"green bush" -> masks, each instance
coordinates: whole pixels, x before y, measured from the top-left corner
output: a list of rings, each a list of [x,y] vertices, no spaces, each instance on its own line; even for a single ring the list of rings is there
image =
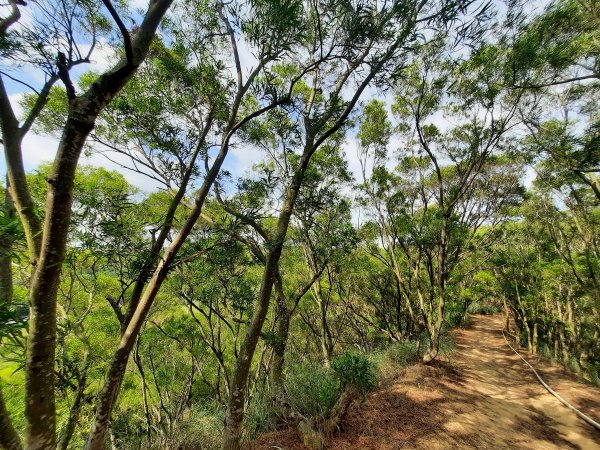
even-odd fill
[[[454,340],[447,326],[443,326],[440,334],[439,349],[439,355],[447,358],[451,356],[455,348]],[[425,330],[421,335],[421,347],[422,351],[427,351],[430,347],[430,340],[428,335]]]
[[[462,305],[458,303],[451,303],[447,306],[445,316],[445,320],[448,325],[452,327],[456,327],[462,324],[464,319],[466,315]]]
[[[399,369],[407,367],[420,359],[417,351],[418,345],[418,341],[404,341],[394,343],[379,351],[369,355],[369,357],[378,370],[378,377],[381,382],[385,383],[394,379],[400,374]]]
[[[328,417],[331,410],[342,393],[342,385],[339,379],[333,371],[316,364],[296,364],[288,367],[286,372],[285,389],[291,406],[306,416],[324,419]]]
[[[600,363],[596,363],[594,364],[590,364],[590,365],[587,369],[588,377],[591,382],[596,386],[600,386]]]
[[[212,405],[199,405],[192,408],[189,412],[188,416],[181,421],[175,424],[172,434],[169,438],[166,438],[160,442],[155,442],[151,445],[145,443],[139,448],[153,450],[220,450],[225,408]]]
[[[581,366],[578,361],[576,357],[573,356],[572,355],[567,363],[567,368],[578,375],[581,371]]]
[[[352,352],[346,352],[334,358],[331,366],[344,385],[351,385],[365,392],[374,388],[377,383],[377,376],[375,366],[366,355]]]

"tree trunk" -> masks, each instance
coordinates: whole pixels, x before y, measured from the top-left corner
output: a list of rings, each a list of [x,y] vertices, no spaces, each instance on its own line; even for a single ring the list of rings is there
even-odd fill
[[[539,322],[535,321],[533,326],[532,335],[532,340],[531,338],[532,344],[532,352],[533,354],[537,354],[538,346],[538,323]]]
[[[8,310],[12,304],[13,294],[12,256],[13,237],[10,232],[0,231],[0,308],[3,307]],[[5,217],[9,220],[13,220],[15,216],[15,211],[13,202],[9,194],[8,176],[7,178],[7,188],[5,193],[4,208]]]
[[[333,354],[333,342],[327,318],[327,306],[323,299],[322,294],[321,285],[318,280],[313,286],[313,293],[316,301],[319,308],[321,325],[321,331],[320,342],[323,361],[324,366],[328,368],[330,367]]]
[[[145,17],[130,43],[132,51],[129,59],[124,59],[113,69],[100,76],[85,93],[77,97],[73,92],[69,92],[69,110],[55,159],[52,173],[48,181],[48,191],[46,199],[44,228],[40,230],[24,173],[21,148],[22,136],[3,85],[0,86],[0,107],[2,111],[2,133],[12,197],[24,228],[28,243],[30,258],[34,267],[29,296],[29,329],[26,352],[26,390],[25,413],[27,421],[27,448],[32,450],[54,448],[56,444],[56,425],[54,367],[56,340],[56,299],[60,278],[61,267],[65,254],[71,214],[72,195],[75,172],[81,151],[98,115],[130,79],[144,59],[160,21],[173,0],[156,0],[150,3]],[[70,85],[69,77],[62,77],[66,85]]]
[[[71,214],[73,184],[79,155],[87,137],[93,126],[93,122],[84,122],[72,117],[77,115],[78,108],[74,101],[70,108],[70,117],[67,121],[59,147],[52,174],[48,180],[48,189],[42,246],[37,267],[33,275],[29,299],[30,308],[29,317],[29,328],[26,353],[26,398],[25,413],[27,420],[28,450],[53,448],[56,446],[56,427],[54,381],[54,366],[56,339],[56,300],[60,279],[61,266],[64,259]]]
[[[281,401],[284,401],[285,393],[283,379],[283,371],[285,359],[285,352],[289,333],[290,321],[290,314],[287,306],[287,302],[280,277],[277,277],[275,284],[276,295],[277,299],[277,340],[273,347],[273,354],[271,378],[272,389],[276,398]]]
[[[74,433],[82,408],[85,395],[86,381],[87,377],[85,375],[80,378],[78,387],[75,398],[71,407],[68,420],[64,430],[63,431],[58,446],[58,450],[67,450],[69,444]]]
[[[427,354],[424,355],[423,362],[426,364],[433,362],[437,357],[439,353],[441,332],[444,320],[445,304],[445,300],[443,296],[440,296],[438,302],[435,321],[428,324],[427,330],[428,329],[430,340],[430,348]]]
[[[24,168],[21,146],[23,136],[17,120],[15,116],[3,82],[0,76],[0,101],[2,138],[6,163],[7,175],[7,188],[14,204],[25,234],[31,264],[35,267],[40,251],[42,240],[42,227],[41,222],[36,213],[34,203],[30,193]]]
[[[279,262],[295,202],[303,180],[305,171],[313,151],[313,150],[307,144],[299,166],[286,192],[285,199],[278,221],[276,234],[271,243],[271,248],[267,256],[260,290],[258,296],[256,307],[237,359],[232,382],[224,428],[222,450],[237,450],[241,449],[242,426],[244,415],[248,376],[256,347],[269,306],[273,286],[276,280]]]

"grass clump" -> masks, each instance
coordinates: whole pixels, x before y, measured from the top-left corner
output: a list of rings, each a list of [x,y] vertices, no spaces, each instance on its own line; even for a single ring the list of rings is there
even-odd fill
[[[404,341],[402,342],[394,343],[385,351],[385,358],[396,367],[406,367],[418,361],[419,360],[418,347],[418,343],[415,341]]]
[[[185,414],[183,419],[175,424],[172,432],[169,436],[154,442],[151,446],[146,443],[137,448],[152,450],[216,450],[220,449],[222,437],[222,430],[224,421],[225,409],[221,406],[201,404],[194,406]]]
[[[393,343],[386,348],[374,353],[369,356],[378,369],[380,381],[384,383],[391,381],[401,374],[402,370],[412,364],[417,362],[420,358],[418,352],[418,341],[408,341],[397,342]]]
[[[277,421],[277,414],[272,402],[267,395],[256,395],[251,398],[247,410],[244,420],[244,430],[246,434],[246,438],[250,440],[254,440],[261,434],[277,430],[276,429]]]
[[[322,419],[328,418],[331,410],[340,396],[343,388],[341,381],[334,371],[317,364],[309,364],[304,363],[290,366],[287,371],[287,375],[285,381],[285,389],[291,406],[306,416]]]
[[[448,326],[444,325],[440,333],[439,342],[439,352],[438,357],[441,356],[445,358],[450,358],[455,349],[455,343],[452,334],[451,334]],[[421,336],[421,348],[425,355],[430,348],[430,340],[429,335],[424,331]]]

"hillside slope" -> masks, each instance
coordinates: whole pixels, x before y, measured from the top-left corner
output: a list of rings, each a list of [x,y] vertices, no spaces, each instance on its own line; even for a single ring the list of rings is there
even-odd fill
[[[327,447],[335,450],[366,449],[378,450],[407,449],[578,449],[587,450],[600,449],[600,432],[581,420],[552,396],[538,383],[529,369],[507,346],[501,332],[503,324],[501,316],[474,316],[470,326],[455,332],[457,347],[451,364],[441,363],[435,367],[413,366],[395,383],[372,394],[363,405],[354,407],[337,435],[330,440]],[[550,385],[571,403],[598,421],[600,417],[600,389],[581,381],[559,368],[530,356],[530,361]],[[287,450],[304,448],[291,430],[264,435],[255,443],[254,448],[279,448]]]

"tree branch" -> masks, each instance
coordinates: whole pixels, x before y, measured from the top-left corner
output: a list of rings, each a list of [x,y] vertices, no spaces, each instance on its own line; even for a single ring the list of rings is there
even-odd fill
[[[24,4],[24,2],[18,2],[14,0],[9,0],[9,4],[11,8],[10,14],[5,18],[0,21],[0,35],[4,34],[9,30],[7,29],[20,19],[21,15],[19,8],[17,7],[17,3]]]
[[[110,0],[103,0],[103,3],[109,12],[113,19],[117,25],[121,33],[123,38],[126,58],[128,64],[133,64],[133,52],[130,34],[121,19],[119,15],[112,4]]]

